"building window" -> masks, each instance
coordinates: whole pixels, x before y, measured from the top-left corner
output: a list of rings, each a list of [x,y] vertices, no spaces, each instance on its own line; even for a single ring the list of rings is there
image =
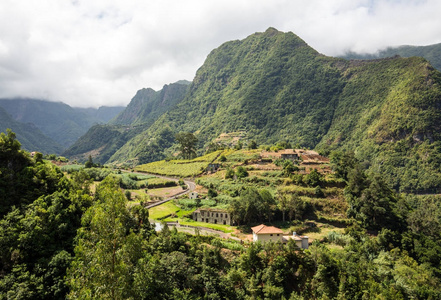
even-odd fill
[[[216,217],[218,217],[218,213],[216,213]]]
[[[270,236],[273,236],[273,234],[270,234]]]
[[[279,236],[279,234],[276,235]]]
[[[204,216],[204,212],[201,212],[201,215]]]
[[[221,213],[220,217],[223,218],[223,214]]]

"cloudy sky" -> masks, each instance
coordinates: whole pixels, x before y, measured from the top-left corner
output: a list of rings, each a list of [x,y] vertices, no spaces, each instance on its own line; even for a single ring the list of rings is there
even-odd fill
[[[183,79],[191,80],[211,50],[229,40],[242,39],[255,32],[265,31],[270,26],[282,31],[292,31],[321,53],[333,56],[349,51],[371,53],[387,46],[400,45],[427,45],[441,42],[441,1],[437,0],[224,0],[70,0],[0,0],[0,97],[30,97],[64,102],[72,106],[89,107],[127,105],[137,90],[146,87],[161,89],[163,85]]]

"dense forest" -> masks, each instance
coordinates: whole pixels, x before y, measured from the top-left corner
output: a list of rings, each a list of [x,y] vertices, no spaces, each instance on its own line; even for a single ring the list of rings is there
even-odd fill
[[[395,193],[378,174],[368,173],[351,152],[333,152],[332,157],[333,172],[345,183],[344,195],[348,205],[347,217],[351,220],[343,233],[330,232],[326,238],[314,242],[307,251],[299,249],[295,244],[255,243],[244,244],[198,234],[188,234],[166,227],[157,234],[148,221],[149,211],[140,205],[128,205],[116,176],[109,175],[94,188],[87,172],[81,171],[66,175],[39,154],[33,156],[22,150],[13,132],[0,134],[0,299],[256,299],[439,299],[441,295],[441,209],[438,195],[420,197]],[[252,196],[253,191],[245,189],[238,197],[243,201],[260,198]],[[318,179],[311,175],[307,181],[314,186]]]

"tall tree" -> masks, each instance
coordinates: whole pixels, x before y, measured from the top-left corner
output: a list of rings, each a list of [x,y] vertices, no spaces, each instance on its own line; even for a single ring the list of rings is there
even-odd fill
[[[176,133],[175,139],[180,145],[179,149],[180,149],[182,157],[185,159],[190,159],[195,157],[196,155],[196,148],[198,140],[197,139],[194,135],[193,133],[187,132],[181,132],[177,134]]]
[[[130,231],[131,217],[126,205],[126,199],[119,189],[118,181],[109,175],[98,187],[96,193],[96,202],[85,214],[82,221],[83,225],[78,234],[78,240],[75,250],[75,258],[68,275],[68,281],[71,288],[70,297],[74,299],[95,298],[118,299],[130,298],[132,294],[131,287],[131,276],[130,272],[133,267],[133,256],[137,253],[131,249],[142,243],[139,236]]]

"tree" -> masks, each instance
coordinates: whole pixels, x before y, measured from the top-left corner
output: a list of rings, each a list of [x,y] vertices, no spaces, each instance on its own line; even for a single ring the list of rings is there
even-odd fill
[[[92,155],[89,155],[88,160],[85,164],[85,168],[92,168],[94,165],[93,160],[91,156]]]
[[[296,194],[289,193],[283,192],[279,192],[278,195],[278,206],[282,213],[283,222],[285,222],[285,215],[288,211],[289,218],[291,222],[292,218],[297,219],[301,217],[305,209],[305,202]]]
[[[348,176],[351,170],[355,168],[357,166],[358,162],[355,156],[354,152],[350,151],[345,152],[339,151],[335,151],[330,154],[331,166],[337,177],[341,178],[347,181],[348,180]]]
[[[313,187],[319,186],[322,183],[323,179],[323,175],[319,173],[316,169],[312,169],[308,175],[306,176],[305,181],[307,184]]]
[[[75,257],[68,274],[68,282],[71,288],[70,298],[99,298],[116,299],[131,298],[131,276],[130,271],[133,266],[133,256],[136,252],[132,248],[142,244],[140,236],[128,231],[131,218],[126,203],[126,199],[119,189],[119,182],[109,175],[97,188],[95,204],[87,210],[82,219],[83,226],[78,233],[78,240],[75,250]]]
[[[276,206],[276,203],[274,198],[268,190],[264,189],[263,189],[259,191],[262,201],[263,214],[268,221],[271,222],[272,220],[272,216]]]
[[[196,148],[198,140],[197,139],[194,135],[193,133],[187,132],[181,132],[175,135],[175,139],[180,145],[179,149],[180,149],[182,157],[185,159],[191,159],[195,157],[196,155]]]
[[[244,167],[240,166],[239,166],[236,171],[237,178],[243,178],[248,177],[249,174],[248,173]]]
[[[248,146],[248,149],[257,149],[257,144],[255,140],[251,140]]]
[[[287,177],[289,177],[294,171],[298,171],[298,167],[294,165],[294,163],[290,160],[283,160],[282,165],[283,163],[283,175]]]
[[[234,177],[235,173],[233,169],[229,168],[227,168],[225,175],[225,179],[232,179]]]

